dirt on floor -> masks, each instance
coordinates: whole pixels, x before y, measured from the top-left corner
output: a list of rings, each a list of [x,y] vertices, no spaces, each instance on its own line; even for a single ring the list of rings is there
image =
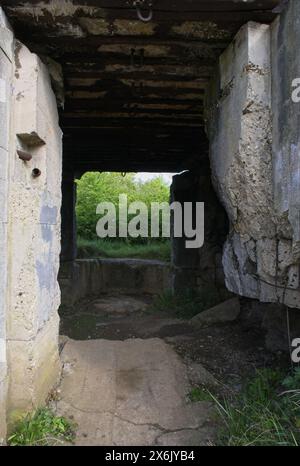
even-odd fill
[[[172,311],[159,311],[152,306],[153,297],[147,296],[142,297],[121,295],[110,296],[92,297],[82,301],[72,307],[62,307],[61,312],[61,335],[65,335],[74,340],[94,340],[101,339],[115,341],[124,341],[134,339],[146,339],[159,338],[172,347],[182,359],[186,365],[200,364],[213,375],[220,385],[234,391],[238,391],[244,378],[248,377],[255,373],[256,369],[264,367],[288,367],[288,357],[281,353],[271,353],[265,347],[265,333],[261,326],[246,318],[247,308],[247,300],[241,300],[241,314],[235,322],[225,322],[198,328],[188,319],[177,318]]]

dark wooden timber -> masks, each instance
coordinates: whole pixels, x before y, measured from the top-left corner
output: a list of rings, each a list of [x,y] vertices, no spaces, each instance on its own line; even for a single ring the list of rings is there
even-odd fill
[[[64,158],[78,170],[155,171],[177,171],[189,168],[199,168],[207,163],[208,144],[204,129],[203,111],[206,88],[213,74],[220,55],[229,44],[242,25],[249,21],[270,23],[277,17],[273,10],[280,4],[280,0],[256,0],[246,2],[242,0],[153,0],[153,20],[147,24],[139,21],[131,0],[21,0],[1,0],[1,4],[15,30],[17,37],[43,58],[49,56],[62,66],[65,90],[65,107],[60,112],[60,120],[64,135]]]

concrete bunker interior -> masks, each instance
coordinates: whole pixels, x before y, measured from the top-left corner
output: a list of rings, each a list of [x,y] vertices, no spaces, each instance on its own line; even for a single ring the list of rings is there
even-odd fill
[[[131,399],[147,388],[142,369],[133,365],[142,355],[140,364],[152,366],[151,351],[158,362],[167,360],[176,368],[178,379],[167,368],[170,380],[180,381],[178,374],[187,372],[168,347],[179,336],[187,336],[185,348],[199,344],[202,337],[207,349],[213,352],[209,337],[220,337],[227,329],[218,326],[223,318],[235,323],[228,333],[233,342],[243,340],[241,330],[249,334],[247,350],[265,344],[258,330],[248,330],[252,318],[265,326],[268,347],[287,350],[285,312],[289,310],[292,336],[299,337],[299,108],[291,101],[291,84],[299,69],[299,58],[291,45],[300,40],[299,3],[292,0],[283,4],[279,0],[229,1],[153,1],[149,22],[140,18],[149,8],[148,2],[110,0],[1,1],[0,31],[0,109],[4,123],[0,148],[4,176],[0,176],[4,218],[0,217],[0,244],[3,244],[4,258],[0,261],[0,438],[3,438],[18,415],[44,404],[49,393],[60,379],[61,367],[73,367],[76,359],[82,371],[87,370],[79,355],[86,351],[89,368],[96,365],[111,392],[120,390],[122,400],[129,400],[125,409],[121,402],[115,419],[111,407],[107,412],[101,400],[83,400],[78,411],[80,430],[77,441],[81,444],[209,442],[211,432],[204,431],[195,416],[208,420],[210,415],[203,406],[183,407],[184,387],[172,405],[171,401],[166,422],[149,414],[151,410],[159,417],[159,407],[153,408],[153,399]],[[183,247],[183,241],[173,241],[172,266],[115,262],[76,261],[74,179],[87,171],[184,173],[173,178],[172,198],[181,201],[205,202],[205,246],[196,252]],[[69,340],[58,341],[60,303],[73,306],[89,296],[97,297],[100,308],[102,295],[157,295],[157,290],[171,289],[176,294],[188,288],[205,290],[209,283],[229,301],[216,320],[216,328],[193,333],[196,321],[180,324],[177,319],[167,320],[161,327],[151,327],[148,334],[125,329],[118,339],[118,325],[105,340],[80,341],[72,346]],[[87,421],[79,411],[98,411],[102,424],[114,418],[114,427],[99,433],[98,418],[93,418],[93,435],[86,440]],[[76,382],[80,387],[80,369],[72,383],[66,378],[63,387],[66,399],[59,405],[62,412],[68,412],[68,396],[77,396]],[[117,376],[112,387],[105,377],[111,372],[100,354],[117,361]],[[163,363],[156,371],[162,375],[157,382],[163,397],[173,390],[166,376],[163,376]],[[253,362],[263,362],[257,356],[257,347],[251,355]],[[131,301],[126,303],[128,309],[141,304]],[[136,419],[136,424],[129,425],[128,417]]]

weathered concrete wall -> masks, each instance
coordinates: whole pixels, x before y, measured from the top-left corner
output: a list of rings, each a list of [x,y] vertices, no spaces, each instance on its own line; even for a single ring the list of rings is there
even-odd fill
[[[208,128],[211,144],[210,155],[214,185],[229,216],[231,231],[224,249],[223,262],[227,286],[231,291],[250,298],[257,298],[263,302],[281,302],[293,308],[300,306],[299,271],[299,192],[299,109],[291,100],[291,81],[299,75],[299,60],[292,45],[300,41],[299,2],[290,2],[289,8],[272,27],[250,22],[242,28],[231,45],[220,58],[218,79],[213,83],[207,107]]]
[[[10,99],[11,91],[11,82],[13,62],[13,34],[0,7],[0,247],[1,251],[0,262],[0,445],[3,443],[6,435],[6,412],[7,390],[8,383],[7,374],[6,328],[7,306],[7,292],[8,242],[8,190],[9,168],[9,128],[11,103]]]
[[[60,231],[62,134],[58,124],[58,115],[55,97],[52,91],[48,72],[37,56],[16,40],[0,8],[0,212],[0,244],[1,248],[0,271],[0,443],[5,436],[6,426],[14,417],[43,403],[60,375],[60,367],[58,351],[58,332],[59,320],[57,312],[60,302],[60,292],[57,280],[60,248]],[[19,160],[18,149],[31,154],[33,160],[26,162]],[[40,169],[40,176],[33,177],[33,169]]]
[[[273,155],[274,177],[274,193],[275,207],[278,214],[283,216],[284,225],[288,232],[289,240],[292,234],[294,245],[299,251],[300,239],[300,140],[300,104],[292,102],[291,96],[292,90],[292,83],[295,78],[300,78],[300,57],[294,46],[300,42],[300,2],[291,1],[289,7],[273,24],[271,30],[272,60],[272,87],[273,113]],[[287,213],[289,222],[287,222]]]
[[[103,293],[116,292],[132,294],[138,295],[143,294],[157,295],[171,288],[171,267],[168,263],[152,260],[124,259],[86,259],[75,261],[72,265],[72,271],[68,270],[71,264],[63,264],[60,274],[60,283],[62,291],[62,303],[68,305],[74,304],[77,301],[90,295],[98,295]],[[64,271],[64,266],[68,269]]]
[[[11,124],[10,147],[11,171],[9,201],[9,232],[10,238],[9,249],[10,253],[9,274],[9,311],[7,319],[9,378],[8,409],[11,415],[20,411],[28,410],[42,403],[58,378],[60,369],[58,350],[58,329],[59,321],[57,312],[60,302],[60,292],[57,280],[59,266],[60,240],[61,174],[62,156],[61,152],[62,134],[58,124],[58,112],[47,69],[36,55],[32,54],[26,47],[16,41],[15,46],[13,90],[13,116]],[[16,152],[19,148],[33,155],[29,163],[20,160]],[[34,168],[40,170],[40,176],[34,178],[33,173]]]
[[[284,239],[279,245],[281,256],[279,260],[279,266],[283,281],[287,283],[288,287],[297,291],[290,290],[287,297],[289,305],[300,308],[299,282],[300,260],[300,103],[292,102],[293,80],[300,77],[300,55],[295,44],[300,44],[300,1],[290,1],[288,6],[273,24],[271,28],[272,85],[273,143],[273,170],[274,204],[275,211],[279,220],[277,236]],[[273,244],[273,256],[276,249]]]

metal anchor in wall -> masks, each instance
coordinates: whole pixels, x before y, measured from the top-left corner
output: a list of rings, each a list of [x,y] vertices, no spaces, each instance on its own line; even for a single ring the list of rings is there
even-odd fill
[[[153,18],[153,1],[151,0],[133,0],[132,5],[136,8],[137,12],[138,19],[144,22],[150,22]],[[144,16],[144,11],[145,9],[149,10],[148,15]]]

